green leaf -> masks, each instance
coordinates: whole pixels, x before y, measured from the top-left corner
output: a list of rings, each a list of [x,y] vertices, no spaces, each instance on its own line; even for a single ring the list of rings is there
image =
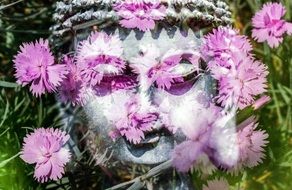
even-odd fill
[[[280,93],[282,96],[282,97],[287,105],[288,104],[289,104],[291,100],[291,96],[290,98],[289,95],[288,96],[286,91],[281,84],[278,83],[277,87],[279,88]]]
[[[12,157],[0,162],[0,168],[2,168],[8,163],[15,158],[21,154],[19,153],[15,154],[17,155],[12,156]]]
[[[284,90],[288,93],[289,93],[289,94],[292,98],[292,89],[285,86],[282,86]]]
[[[291,167],[292,169],[292,163],[286,162],[282,163],[279,165],[282,167]]]
[[[5,5],[0,6],[0,10],[3,10],[12,6],[23,1],[24,0],[18,0],[18,1]]]
[[[7,101],[4,114],[1,121],[0,126],[1,128],[4,123],[6,121],[9,109],[9,102]]]
[[[0,87],[11,88],[15,88],[19,86],[18,84],[10,82],[2,81],[0,81]]]
[[[249,106],[245,108],[242,110],[238,112],[240,113],[237,113],[236,118],[236,123],[239,124],[241,123],[250,117],[253,116],[255,111],[254,110],[252,107],[253,106]]]

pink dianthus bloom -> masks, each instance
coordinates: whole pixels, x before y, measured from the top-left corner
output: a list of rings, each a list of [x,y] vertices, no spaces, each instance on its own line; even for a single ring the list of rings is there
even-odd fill
[[[125,105],[126,109],[124,114],[125,116],[116,121],[116,127],[122,136],[125,136],[127,140],[134,143],[135,144],[139,143],[145,137],[144,133],[148,131],[151,131],[152,129],[155,125],[158,119],[158,114],[153,106],[152,107],[148,101],[145,106],[144,102],[142,103],[139,98],[134,96]]]
[[[105,74],[112,74],[112,75],[121,73],[125,66],[125,61],[121,58],[123,53],[122,43],[119,38],[115,34],[114,36],[110,36],[103,32],[93,32],[87,39],[79,43],[77,50],[77,65],[81,72],[81,75],[86,83],[90,86],[94,86],[97,84],[99,84]]]
[[[238,31],[232,29],[228,27],[219,27],[218,29],[214,29],[212,33],[206,36],[201,50],[203,57],[208,63],[208,68],[214,78],[218,80],[219,86],[219,94],[217,97],[217,102],[222,104],[222,106],[231,106],[231,104],[236,104],[241,109],[254,103],[254,97],[266,91],[266,79],[268,72],[266,67],[261,63],[254,60],[251,53],[252,47],[246,36],[239,35]]]
[[[217,179],[209,181],[207,181],[207,185],[205,185],[203,186],[203,190],[229,190],[229,185],[227,181],[225,180],[227,179],[222,178],[221,179]]]
[[[212,105],[208,108],[204,107],[203,105],[197,104],[193,111],[189,111],[183,115],[190,121],[188,123],[184,123],[180,128],[184,135],[189,139],[178,145],[174,149],[172,155],[172,164],[178,171],[182,172],[186,172],[195,165],[198,160],[205,152],[206,148],[208,144],[213,126],[214,123],[220,115],[218,107]]]
[[[133,28],[137,28],[142,31],[146,31],[155,27],[155,21],[160,20],[162,20],[165,16],[166,8],[159,0],[155,1],[146,1],[142,0],[138,1],[126,0],[115,4],[113,8],[121,18],[120,23],[123,27],[132,29]]]
[[[227,70],[227,72],[223,72],[220,74],[221,71],[218,69],[213,71],[215,77],[219,82],[219,93],[217,97],[217,102],[222,104],[224,106],[231,106],[231,104],[235,104],[241,109],[254,103],[254,97],[263,93],[266,92],[267,84],[267,80],[266,78],[268,74],[267,67],[259,61],[254,61],[253,57],[247,57],[243,59],[238,57],[236,59],[235,56],[232,60],[237,67],[234,69]]]
[[[69,162],[71,154],[70,154],[69,150],[63,147],[68,140],[70,136],[58,129],[54,129],[50,128],[51,129],[38,128],[40,129],[35,129],[35,131],[24,138],[24,142],[20,157],[26,162],[30,164],[36,164],[34,176],[38,181],[43,183],[49,180],[49,179],[53,180],[57,180],[61,178],[64,171],[65,164]]]
[[[243,166],[251,168],[258,165],[260,163],[261,163],[265,155],[264,154],[264,148],[268,142],[266,139],[268,138],[268,134],[261,130],[254,130],[256,129],[258,125],[253,122],[251,122],[251,123],[245,126],[241,126],[239,130],[238,131],[238,138],[239,154],[239,158],[238,162],[235,166],[234,170],[236,171],[240,170]]]
[[[252,37],[256,39],[258,42],[262,42],[267,41],[269,46],[273,48],[279,46],[279,45],[283,40],[283,36],[285,32],[286,32],[291,35],[292,33],[292,24],[288,22],[281,18],[285,15],[286,11],[285,7],[280,3],[273,3],[269,2],[269,3],[264,4],[262,9],[256,13],[256,14],[252,19],[252,24],[254,28],[252,31]]]
[[[263,95],[263,96],[256,100],[252,106],[254,110],[257,110],[261,108],[267,104],[271,101],[271,97],[267,96],[268,95]]]
[[[148,87],[155,83],[161,89],[169,89],[173,83],[183,82],[183,76],[177,71],[181,61],[185,59],[193,64],[191,65],[194,66],[194,69],[198,68],[200,55],[196,54],[186,54],[182,51],[173,49],[171,49],[163,55],[155,45],[151,44],[152,45],[145,46],[144,49],[145,50],[142,54],[137,57],[133,58],[130,65],[135,73],[139,74],[140,78],[140,83]],[[148,78],[141,78],[141,76],[145,76]]]
[[[172,56],[164,58],[162,60],[160,63],[150,69],[148,73],[148,77],[155,81],[158,87],[162,89],[167,88],[165,89],[169,89],[170,88],[172,83],[178,82],[182,82],[184,81],[182,77],[182,76],[179,75],[171,72],[171,71],[175,66],[179,64],[182,59],[181,55],[172,55]]]
[[[59,96],[61,101],[65,103],[70,102],[68,103],[72,103],[73,106],[78,105],[84,105],[85,101],[86,88],[83,81],[82,82],[80,70],[78,69],[76,64],[74,62],[73,58],[68,56],[63,57],[63,62],[66,64],[69,71],[67,75],[66,79],[64,79],[59,89]]]
[[[175,147],[172,154],[172,163],[175,168],[179,171],[182,172],[186,172],[190,170],[190,169],[194,164],[199,156],[202,154],[203,150],[202,151],[203,146],[204,145],[199,142],[193,141],[191,140],[187,140],[189,141],[185,141]]]
[[[25,43],[20,47],[21,51],[19,51],[14,60],[16,71],[15,75],[17,79],[17,83],[23,86],[31,83],[30,90],[35,96],[39,96],[45,93],[46,91],[51,92],[56,90],[56,89],[61,83],[67,73],[66,65],[60,64],[54,66],[54,58],[48,44],[47,40],[40,39],[34,43]]]
[[[230,68],[230,62],[228,61],[231,57],[236,56],[236,57],[241,56],[245,56],[251,52],[252,51],[252,47],[249,41],[246,36],[240,35],[238,30],[233,29],[229,27],[220,27],[218,28],[213,30],[213,32],[209,34],[204,37],[204,41],[201,50],[203,58],[208,62],[210,59],[214,59],[216,63],[223,67]],[[209,63],[209,67],[211,66]]]

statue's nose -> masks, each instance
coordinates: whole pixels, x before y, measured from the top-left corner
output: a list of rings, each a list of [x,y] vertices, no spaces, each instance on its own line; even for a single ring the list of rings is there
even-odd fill
[[[131,99],[127,106],[128,106],[128,111],[132,116],[138,120],[143,123],[150,123],[154,124],[155,122],[159,120],[159,112],[157,106],[156,107],[153,103],[152,97],[153,98],[152,94],[153,92],[152,87],[153,86],[146,83],[146,79],[142,76],[140,76],[140,81],[134,96]],[[152,126],[155,128],[157,127]]]
[[[152,103],[152,99],[151,90],[148,90],[146,91],[142,89],[138,89],[134,96],[132,96],[127,104],[129,114],[130,113],[136,113],[141,115],[150,113],[154,113],[158,112],[157,107]]]
[[[155,88],[153,80],[147,76],[147,73],[143,74],[140,74],[138,77],[138,84],[136,90],[136,96],[141,105],[141,106],[145,111],[145,109],[149,109],[149,110],[153,109],[153,107],[157,107],[154,102],[154,98]],[[151,107],[152,107],[152,108],[148,108]]]

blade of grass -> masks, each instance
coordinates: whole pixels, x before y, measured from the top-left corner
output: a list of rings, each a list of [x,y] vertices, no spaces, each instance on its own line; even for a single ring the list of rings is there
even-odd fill
[[[9,104],[7,100],[6,105],[4,115],[3,114],[2,120],[0,124],[0,128],[1,128],[5,121],[6,121],[9,109]]]
[[[19,0],[17,1],[6,5],[0,6],[0,11],[10,7],[11,6],[12,6],[21,2],[25,0]]]
[[[5,131],[3,131],[0,135],[0,137],[6,133],[10,128],[6,128]]]
[[[42,99],[40,99],[40,101],[38,109],[38,128],[41,127],[43,119],[43,106]]]
[[[0,87],[11,88],[15,88],[19,86],[18,84],[10,82],[4,81],[0,81]]]
[[[279,123],[282,123],[283,121],[282,115],[281,112],[279,105],[279,101],[277,95],[276,95],[274,86],[271,82],[270,88],[271,86],[271,90],[273,97],[273,99],[275,103],[277,115],[279,120]]]
[[[26,102],[25,100],[25,104],[20,114],[21,115],[23,115],[29,107],[31,103],[30,99],[28,97]],[[25,97],[24,99],[26,99]]]
[[[286,18],[290,19],[290,11],[291,13],[290,6],[291,0],[287,0],[285,1],[286,13]]]
[[[285,127],[288,131],[290,127],[289,128],[289,124],[291,119],[291,108],[289,105],[287,112],[287,114],[284,126],[285,126]]]
[[[259,8],[259,6],[257,2],[258,1],[252,0],[246,0],[250,8],[252,9],[253,13],[257,11],[256,10],[260,9]]]
[[[1,162],[0,163],[0,168],[2,168],[8,163],[12,160],[20,155],[20,153],[17,153],[17,154]]]
[[[289,96],[287,94],[283,87],[279,82],[277,85],[277,86],[282,97],[286,104],[289,104],[291,100]]]
[[[18,111],[19,108],[24,104],[25,100],[25,97],[22,101],[17,104],[14,108],[14,112]]]

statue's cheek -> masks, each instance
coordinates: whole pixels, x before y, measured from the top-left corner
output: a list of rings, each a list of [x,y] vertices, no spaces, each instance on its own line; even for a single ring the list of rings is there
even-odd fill
[[[216,94],[216,89],[211,88],[212,85],[214,85],[214,81],[211,80],[209,75],[202,75],[202,77],[199,77],[198,80],[194,79],[190,81],[172,86],[169,90],[155,89],[153,99],[153,104],[157,106],[160,111],[160,115],[162,119],[164,124],[169,128],[169,127],[174,129],[170,131],[175,131],[185,125],[189,125],[190,118],[192,118],[194,114],[198,113],[198,110],[207,108],[210,104],[212,97]]]

